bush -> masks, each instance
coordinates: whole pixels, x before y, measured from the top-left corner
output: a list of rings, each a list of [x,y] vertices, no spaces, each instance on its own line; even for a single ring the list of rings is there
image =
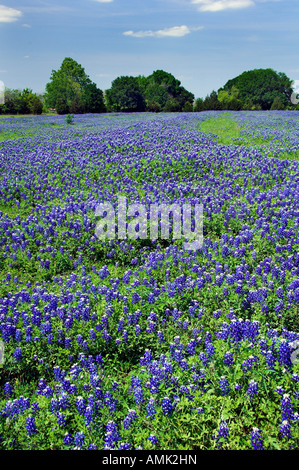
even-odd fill
[[[66,98],[60,97],[59,97],[56,102],[56,103],[55,107],[57,114],[66,114],[69,112],[69,108],[65,99]]]
[[[68,124],[73,124],[73,114],[68,114],[65,119],[65,122]]]
[[[153,101],[149,103],[148,104],[146,108],[146,111],[151,112],[161,112],[162,109],[160,104],[157,102]]]
[[[180,106],[178,102],[174,99],[169,99],[166,103],[164,109],[165,112],[179,112],[180,110]]]
[[[184,104],[182,111],[185,112],[193,112],[193,108],[192,104],[188,101]]]

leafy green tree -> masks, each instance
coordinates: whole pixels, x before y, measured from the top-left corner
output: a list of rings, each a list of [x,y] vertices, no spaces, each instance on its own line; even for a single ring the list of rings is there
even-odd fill
[[[174,110],[175,112],[184,110],[183,109],[186,102],[193,103],[194,99],[194,95],[182,86],[180,81],[171,74],[162,70],[155,70],[148,78],[148,85],[144,93],[147,102],[152,101],[159,103],[163,110],[167,112],[172,112],[169,110]]]
[[[160,104],[154,101],[151,101],[147,103],[146,107],[146,111],[151,112],[155,112],[157,113],[162,111],[162,108]]]
[[[69,106],[67,104],[66,98],[62,96],[61,96],[57,98],[56,103],[56,112],[59,114],[68,114],[69,110]]]
[[[180,85],[182,83],[171,74],[162,70],[155,70],[148,78],[149,83],[154,83],[163,86],[167,91],[170,94],[174,97],[178,94]]]
[[[193,105],[189,102],[188,101],[186,102],[185,103],[182,110],[184,112],[193,112]]]
[[[114,112],[140,112],[145,110],[146,104],[141,90],[136,77],[128,76],[122,76],[115,79],[112,83],[111,88],[107,90],[105,95],[106,105],[108,110]]]
[[[3,114],[41,114],[43,110],[43,105],[41,100],[32,90],[27,88],[22,90],[13,90],[7,88],[5,91],[5,104],[1,106]]]
[[[286,108],[284,103],[280,96],[276,96],[274,99],[270,109],[273,110],[284,110]]]
[[[194,112],[199,112],[204,111],[204,100],[200,97],[196,99],[194,103]]]
[[[169,94],[167,90],[163,85],[159,85],[158,83],[149,83],[149,84],[145,90],[144,95],[145,99],[147,103],[154,102],[159,104],[162,110],[164,107],[166,103],[169,98]]]
[[[254,107],[259,105],[263,110],[269,110],[271,107],[276,96],[280,97],[282,103],[287,106],[290,101],[292,90],[292,82],[285,74],[280,72],[278,73],[270,68],[267,69],[256,69],[244,72],[240,75],[230,80],[224,85],[223,90],[227,91],[230,93],[234,86],[239,91],[238,98],[242,103],[244,109],[248,107],[248,102],[252,102]]]
[[[140,75],[136,77],[137,82],[140,89],[143,95],[144,95],[146,89],[149,84],[149,80],[148,77],[142,76],[144,75]]]
[[[99,112],[100,107],[98,106],[100,97],[101,97],[102,101],[101,109],[104,109],[103,104],[103,92],[97,88],[95,84],[90,79],[81,65],[71,58],[67,57],[63,61],[59,71],[52,70],[50,82],[46,84],[46,103],[48,107],[55,108],[59,114],[90,112]],[[93,98],[97,94],[96,105],[93,102]]]
[[[164,107],[164,111],[167,112],[179,112],[181,111],[181,107],[177,100],[173,99],[175,98],[169,98]]]
[[[231,86],[233,87],[229,90],[220,89],[218,92],[218,99],[222,105],[222,109],[229,110],[241,110],[243,106],[241,100],[238,99],[239,94],[239,90],[234,86]]]
[[[95,83],[88,83],[84,88],[82,97],[83,99],[85,112],[92,113],[102,113],[106,111],[104,100],[103,92],[98,88],[97,87]]]
[[[6,88],[5,91],[5,103],[3,106],[3,112],[6,114],[19,114],[23,113],[24,105],[22,97],[22,92],[19,90]]]
[[[222,109],[222,105],[218,98],[218,96],[215,90],[214,90],[208,95],[207,95],[203,102],[204,110],[220,110]]]

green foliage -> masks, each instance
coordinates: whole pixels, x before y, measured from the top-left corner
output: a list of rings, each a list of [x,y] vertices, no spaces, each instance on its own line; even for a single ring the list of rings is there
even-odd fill
[[[229,110],[241,110],[242,108],[242,103],[238,98],[239,94],[239,90],[234,86],[229,91],[225,90],[220,90],[218,93],[218,99],[222,104],[222,109]]]
[[[160,84],[156,83],[149,83],[149,84],[145,90],[144,95],[145,99],[148,104],[153,102],[158,103],[161,109],[164,108],[167,101],[169,97],[169,95],[166,87]]]
[[[168,99],[165,105],[163,110],[166,112],[177,112],[181,111],[181,109],[179,103],[173,98],[169,98],[171,99]]]
[[[95,83],[88,83],[84,88],[82,97],[84,104],[84,108],[85,112],[92,113],[102,113],[106,111],[105,105],[104,102],[103,92],[99,89],[97,87]]]
[[[270,109],[273,110],[284,110],[285,108],[285,104],[280,96],[276,96],[274,99]]]
[[[5,104],[1,106],[1,110],[0,114],[41,114],[43,110],[43,104],[40,98],[30,89],[25,88],[27,89],[19,90],[5,89]]]
[[[259,105],[264,110],[270,110],[274,100],[279,97],[284,106],[290,103],[290,99],[292,91],[292,82],[285,74],[280,72],[278,73],[269,68],[267,69],[256,69],[244,72],[240,75],[228,81],[219,92],[223,90],[231,94],[233,89],[237,89],[239,91],[238,98],[246,108],[248,102],[251,101],[255,105]]]
[[[68,124],[73,124],[73,120],[74,118],[73,114],[68,114],[65,119],[65,122]]]
[[[146,111],[151,112],[155,112],[155,113],[163,111],[161,106],[158,102],[154,101],[149,101],[146,108]]]
[[[157,70],[147,77],[143,76],[131,77],[119,77],[113,81],[111,88],[107,90],[105,98],[108,111],[119,112],[145,111],[154,112],[158,112],[162,111],[169,112],[178,112],[183,111],[185,105],[188,103],[186,109],[192,111],[189,104],[194,102],[194,95],[186,90],[176,78],[171,74],[162,70]]]
[[[106,91],[105,100],[106,98],[106,105],[109,111],[116,112],[139,112],[145,110],[145,101],[140,87],[136,78],[132,76],[122,76],[117,78],[113,81],[110,89]]]
[[[55,108],[58,114],[89,112],[92,113],[105,111],[103,92],[93,83],[85,72],[84,68],[74,60],[70,58],[65,58],[59,70],[53,70],[50,78],[50,82],[46,84],[46,93],[45,97],[47,106],[51,108]]]
[[[204,100],[202,98],[198,98],[195,100],[194,107],[194,112],[199,112],[204,111]]]
[[[184,104],[182,111],[185,112],[193,112],[193,108],[192,104],[188,101]]]
[[[218,98],[216,91],[213,90],[210,94],[209,96],[208,94],[203,102],[204,111],[205,110],[220,110],[222,109],[222,105]]]

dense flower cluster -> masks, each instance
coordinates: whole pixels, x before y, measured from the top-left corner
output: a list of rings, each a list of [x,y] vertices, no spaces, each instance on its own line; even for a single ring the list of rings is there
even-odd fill
[[[29,448],[43,436],[44,445],[73,449],[131,449],[172,446],[230,446],[230,441],[241,448],[260,449],[294,445],[298,436],[298,366],[291,357],[299,337],[298,309],[299,299],[299,212],[298,113],[232,113],[232,118],[241,126],[241,136],[230,145],[217,144],[216,136],[200,133],[199,128],[203,119],[219,117],[218,112],[196,114],[76,116],[76,126],[64,126],[62,117],[43,117],[6,120],[1,126],[9,126],[22,137],[0,143],[0,265],[2,276],[0,291],[0,339],[4,344],[3,385],[0,391],[0,448]],[[198,251],[184,250],[181,239],[126,239],[98,240],[95,235],[97,203],[110,202],[117,211],[118,194],[125,194],[130,204],[204,204],[204,244]],[[240,417],[248,411],[249,424],[244,425]],[[229,422],[221,417],[230,414]]]

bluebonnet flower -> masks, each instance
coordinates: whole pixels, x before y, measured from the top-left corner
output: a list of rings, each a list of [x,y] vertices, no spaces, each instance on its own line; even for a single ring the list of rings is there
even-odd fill
[[[225,365],[230,366],[234,365],[234,363],[233,354],[229,351],[227,351],[224,356],[223,358],[224,362]]]
[[[291,426],[289,421],[287,420],[283,420],[280,426],[280,431],[283,438],[291,438],[292,436]]]
[[[251,355],[251,356],[248,357],[248,359],[242,362],[242,368],[245,374],[249,371],[250,371],[254,364],[259,361],[259,358],[260,357]]]
[[[161,402],[163,414],[166,415],[171,415],[173,411],[174,407],[174,406],[171,401],[169,397],[164,397]]]
[[[74,442],[75,448],[80,449],[84,446],[85,437],[83,432],[81,431],[79,432],[77,432],[74,436]]]
[[[265,358],[267,364],[270,370],[273,370],[275,368],[276,360],[276,359],[272,351],[270,350],[269,349],[266,353]]]
[[[134,400],[137,405],[139,405],[144,402],[144,396],[143,392],[142,387],[136,387],[134,390]]]
[[[91,423],[93,419],[93,410],[91,406],[87,406],[85,412],[85,420],[86,426],[89,426]]]
[[[130,443],[120,443],[119,448],[118,446],[118,450],[132,450],[132,447]]]
[[[16,361],[19,362],[21,361],[22,357],[22,351],[21,347],[17,347],[15,350],[14,354],[13,355]]]
[[[60,427],[64,426],[66,422],[66,419],[64,414],[60,412],[58,412],[57,415],[57,422]]]
[[[104,441],[105,445],[104,450],[114,449],[118,440],[120,439],[120,434],[117,427],[116,423],[112,421],[109,421],[106,426],[106,432],[104,437]]]
[[[103,395],[105,405],[107,406],[111,415],[116,411],[118,403],[118,400],[114,398],[111,392],[107,391],[106,393],[105,391],[104,397]]]
[[[275,388],[275,392],[276,392],[282,396],[284,393],[285,395],[285,391],[281,386],[277,386],[276,390]]]
[[[283,365],[287,367],[291,367],[292,366],[291,357],[291,349],[288,341],[284,338],[283,337],[279,343],[279,358],[278,360],[280,365]]]
[[[253,450],[264,450],[263,439],[260,429],[254,427],[251,432],[251,436],[250,440]]]
[[[63,441],[65,445],[69,446],[73,445],[73,439],[71,435],[72,434],[70,434],[66,432],[64,436],[64,440]]]
[[[223,396],[228,394],[230,390],[229,382],[225,376],[222,376],[219,381],[220,391],[221,395]]]
[[[157,445],[158,443],[158,438],[155,436],[157,435],[151,434],[148,438],[151,442],[153,445]]]
[[[34,416],[32,416],[30,415],[26,420],[26,424],[25,424],[27,432],[27,435],[30,436],[33,434],[35,434],[37,432],[36,427],[35,420]]]
[[[285,394],[282,396],[281,403],[282,421],[286,420],[289,421],[293,419],[294,412],[293,411],[293,405],[290,398],[289,394]]]
[[[228,439],[229,433],[229,429],[227,425],[226,421],[222,420],[218,431],[217,438],[218,447],[221,448],[223,444],[222,440],[224,439]]]
[[[153,420],[155,417],[156,411],[156,407],[155,400],[152,398],[150,398],[146,409],[147,413],[146,415],[147,417],[151,417]]]
[[[79,414],[83,415],[85,413],[86,407],[85,401],[83,397],[82,396],[78,396],[76,399],[76,407]]]
[[[258,385],[256,381],[254,380],[250,380],[248,386],[246,393],[251,399],[258,393]]]
[[[125,429],[129,429],[132,425],[133,421],[137,419],[137,414],[135,410],[129,410],[129,411],[126,417],[124,418],[123,425]]]
[[[165,340],[164,335],[162,331],[158,331],[157,333],[157,337],[159,341],[160,342],[164,342]]]
[[[4,391],[5,395],[8,395],[6,396],[11,397],[12,393],[12,387],[10,383],[11,382],[6,382],[4,385]]]

